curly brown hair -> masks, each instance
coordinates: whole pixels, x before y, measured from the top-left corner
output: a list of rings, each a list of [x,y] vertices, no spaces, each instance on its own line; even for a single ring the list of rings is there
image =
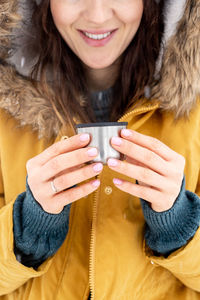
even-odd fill
[[[64,125],[67,121],[74,129],[74,124],[73,117],[78,117],[80,122],[94,122],[95,118],[89,101],[87,84],[84,67],[80,60],[67,45],[58,31],[54,23],[50,9],[49,0],[43,0],[39,6],[35,5],[32,20],[34,25],[39,55],[31,76],[34,83],[40,77],[37,87],[51,102],[60,120]],[[138,31],[129,45],[122,55],[120,71],[113,87],[113,97],[114,101],[110,121],[117,121],[120,116],[131,106],[138,102],[140,99],[144,98],[144,92],[145,86],[153,84],[154,79],[155,63],[159,53],[160,46],[163,29],[163,18],[162,14],[163,4],[163,0],[158,3],[154,0],[144,0],[144,9],[142,19]],[[51,79],[48,78],[48,74],[51,74]]]

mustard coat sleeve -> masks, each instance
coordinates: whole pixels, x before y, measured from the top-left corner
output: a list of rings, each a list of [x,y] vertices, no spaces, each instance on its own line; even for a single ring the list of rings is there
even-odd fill
[[[18,288],[31,278],[38,277],[46,273],[49,268],[51,264],[52,259],[49,259],[40,266],[37,271],[32,268],[28,268],[19,263],[16,259],[14,252],[14,247],[13,224],[13,206],[15,199],[6,205],[3,206],[4,200],[4,195],[2,177],[0,172],[0,206],[2,207],[0,210],[0,296],[5,295],[13,291]]]
[[[193,238],[188,242],[186,246],[181,247],[181,248],[174,252],[166,258],[162,256],[159,257],[153,256],[152,252],[144,242],[144,248],[146,255],[151,261],[155,267],[161,266],[167,269],[186,286],[200,293],[200,226],[196,232]],[[195,193],[200,197],[200,176],[198,183]]]

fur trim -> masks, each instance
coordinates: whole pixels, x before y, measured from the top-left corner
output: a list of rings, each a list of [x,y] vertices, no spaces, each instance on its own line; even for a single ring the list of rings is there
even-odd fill
[[[5,59],[8,57],[10,48],[11,48],[11,42],[12,30],[17,27],[21,18],[20,17],[16,12],[17,12],[17,6],[18,4],[16,0],[1,0],[0,9],[0,57],[1,59]]]
[[[14,65],[17,71],[24,76],[29,77],[33,66],[37,60],[38,53],[37,48],[37,42],[34,36],[34,29],[31,23],[31,18],[34,5],[33,0],[18,0],[17,12],[20,20],[17,27],[16,25],[13,31],[12,29],[12,34],[10,38],[12,42],[12,46],[9,52],[9,56],[6,60],[9,64]]]
[[[166,48],[167,43],[174,34],[176,34],[177,28],[178,23],[183,16],[186,4],[186,0],[182,0],[176,1],[172,0],[168,0],[165,4],[164,13],[164,22],[165,26],[162,41],[159,57],[157,61],[156,68],[155,77],[159,77],[159,73],[161,68],[163,56],[164,49]]]
[[[0,108],[3,108],[19,121],[19,126],[31,125],[33,130],[38,132],[38,137],[40,138],[45,136],[48,139],[54,137],[56,137],[59,132],[61,125],[50,103],[43,97],[39,93],[32,85],[30,81],[16,73],[13,67],[0,64],[0,80],[1,84],[0,89]]]
[[[200,95],[200,36],[200,1],[192,0],[188,0],[184,14],[178,24],[176,34],[172,36],[168,42],[163,55],[163,62],[160,75],[160,80],[154,88],[153,91],[153,97],[158,98],[161,104],[160,106],[163,110],[174,111],[177,118],[185,115],[189,115],[189,112],[196,102],[196,98]]]

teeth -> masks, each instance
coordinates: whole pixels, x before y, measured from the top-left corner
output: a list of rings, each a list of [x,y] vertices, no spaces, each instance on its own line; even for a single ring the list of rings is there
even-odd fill
[[[83,32],[86,36],[92,39],[99,40],[103,39],[107,37],[112,33],[110,32],[109,32],[102,34],[93,34],[85,32]]]

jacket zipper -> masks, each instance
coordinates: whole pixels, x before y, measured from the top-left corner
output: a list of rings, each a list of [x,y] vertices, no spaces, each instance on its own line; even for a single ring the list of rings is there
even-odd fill
[[[97,212],[98,196],[100,189],[98,189],[94,191],[93,201],[92,220],[91,236],[90,243],[89,265],[89,285],[91,296],[91,300],[94,300],[95,294],[95,277],[94,273],[95,257],[95,246],[96,232]],[[122,116],[118,121],[119,122],[120,122],[125,119],[132,114],[133,115],[137,114],[138,113],[147,112],[151,110],[156,109],[158,106],[158,104],[155,104],[155,105],[147,107],[139,108],[129,112]],[[100,175],[98,175],[97,174],[96,179],[99,179]]]
[[[95,189],[93,200],[92,221],[91,238],[90,243],[90,247],[89,266],[89,284],[91,296],[91,300],[94,300],[95,292],[94,280],[95,278],[94,274],[95,250],[94,252],[95,247],[96,229],[97,211],[97,204],[99,189],[97,189],[96,191]],[[97,174],[96,179],[99,179],[100,176],[98,175]]]

